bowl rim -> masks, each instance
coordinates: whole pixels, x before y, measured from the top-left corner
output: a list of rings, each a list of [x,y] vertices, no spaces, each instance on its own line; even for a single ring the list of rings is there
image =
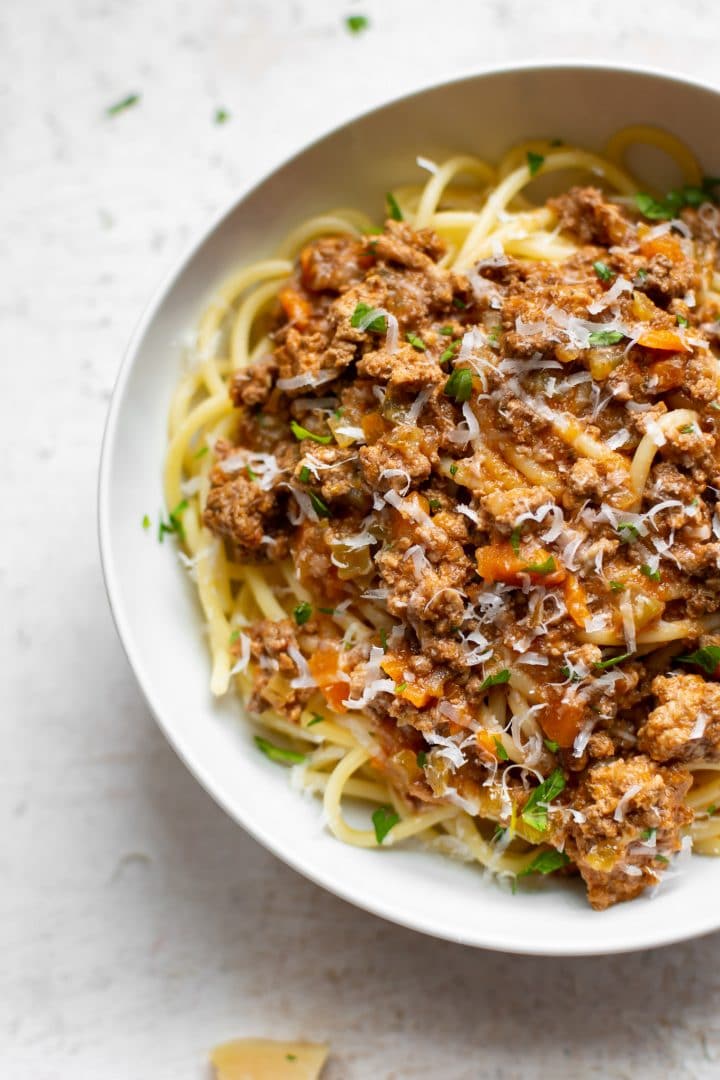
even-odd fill
[[[345,902],[396,925],[452,943],[517,955],[561,957],[614,955],[667,946],[707,935],[720,928],[720,911],[689,926],[671,921],[638,941],[604,943],[601,922],[594,938],[582,944],[566,944],[560,939],[545,944],[539,934],[537,941],[520,945],[510,937],[458,934],[436,926],[426,918],[405,914],[398,906],[384,901],[381,895],[360,897],[332,874],[310,866],[259,822],[229,803],[213,778],[212,771],[194,758],[184,739],[164,717],[162,705],[153,691],[148,671],[137,648],[116,570],[111,527],[111,486],[109,482],[117,432],[125,404],[128,384],[142,341],[176,280],[196,253],[225,220],[277,172],[326,139],[387,108],[446,86],[503,74],[590,70],[648,77],[711,93],[720,99],[720,87],[669,69],[579,57],[537,61],[529,60],[472,67],[450,77],[441,77],[384,99],[371,107],[355,110],[343,120],[317,132],[308,140],[284,142],[284,148],[252,175],[191,238],[160,279],[135,324],[118,369],[102,435],[97,482],[97,526],[100,561],[106,595],[120,643],[145,700],[161,732],[190,773],[226,814],[276,857],[309,880]]]

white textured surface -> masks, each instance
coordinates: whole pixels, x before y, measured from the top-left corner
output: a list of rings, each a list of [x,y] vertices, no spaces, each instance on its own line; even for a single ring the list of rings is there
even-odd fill
[[[204,1080],[206,1050],[215,1042],[241,1033],[331,1039],[334,1053],[330,1079],[467,1080],[477,1077],[711,1077],[720,1073],[720,937],[639,956],[560,962],[497,956],[427,940],[353,910],[283,867],[226,819],[180,765],[149,717],[122,655],[107,609],[96,555],[94,497],[97,455],[107,401],[124,343],[149,293],[195,231],[241,184],[301,141],[362,107],[430,78],[506,59],[583,55],[666,66],[714,81],[720,26],[713,2],[606,2],[372,0],[355,7],[331,0],[304,3],[155,0],[6,0],[0,9],[0,246],[4,284],[0,300],[0,415],[4,437],[3,545],[0,550],[2,781],[0,788],[0,1075],[11,1079]],[[367,12],[374,22],[367,35],[351,39],[340,20],[350,10]],[[134,90],[143,94],[141,106],[110,120],[103,107]],[[211,123],[219,104],[233,115],[224,127]]]

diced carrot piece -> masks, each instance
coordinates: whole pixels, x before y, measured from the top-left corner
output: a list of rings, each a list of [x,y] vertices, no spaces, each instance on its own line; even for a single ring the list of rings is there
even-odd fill
[[[479,575],[488,583],[498,581],[508,584],[520,584],[520,574],[527,574],[533,584],[543,584],[550,587],[561,584],[565,580],[566,571],[563,565],[553,556],[543,549],[535,550],[530,556],[526,555],[522,557],[514,552],[510,544],[504,542],[491,544],[476,551],[476,557]],[[554,565],[547,572],[540,569],[551,560]]]
[[[684,257],[682,247],[677,239],[669,234],[666,233],[653,239],[644,241],[640,246],[640,250],[643,256],[647,258],[657,255],[664,255],[673,262],[680,262]]]
[[[654,385],[655,392],[661,393],[681,387],[684,383],[686,362],[683,358],[676,355],[659,361],[649,366],[648,374],[655,377],[657,381]]]
[[[581,728],[586,708],[581,701],[571,701],[567,702],[561,701],[557,704],[541,711],[539,715],[539,720],[546,736],[550,739],[556,741],[560,747],[565,748],[571,747]]]
[[[396,689],[396,695],[408,701],[418,708],[423,708],[442,694],[444,680],[436,677],[430,681],[405,682],[404,677],[405,662],[401,657],[393,655],[386,655],[380,663],[382,670],[402,689]]]
[[[491,733],[485,729],[478,729],[476,732],[476,740],[481,750],[497,759],[498,757],[497,746]]]
[[[391,516],[392,520],[392,530],[395,538],[406,537],[413,537],[417,529],[417,524],[410,518],[404,515],[397,510],[393,509]],[[413,504],[425,514],[429,514],[429,503],[426,497],[417,492],[413,491],[408,494],[407,501]]]
[[[587,604],[585,591],[575,574],[568,574],[564,586],[564,596],[567,609],[572,619],[580,628],[584,627],[586,621],[591,615]]]
[[[659,350],[676,352],[680,351],[691,352],[691,348],[684,340],[678,331],[671,329],[648,329],[639,337],[638,342],[645,347]]]
[[[282,289],[278,295],[279,300],[289,320],[301,329],[306,326],[312,313],[312,306],[309,300],[301,295],[298,291],[289,286]]]
[[[401,682],[404,666],[399,657],[388,654],[381,660],[380,665],[381,669],[392,679],[396,682]]]
[[[338,651],[337,646],[330,642],[320,642],[317,650],[308,658],[308,666],[313,677],[321,688],[337,682],[338,660]]]
[[[350,696],[350,689],[349,684],[345,681],[339,681],[323,687],[322,690],[323,695],[330,706],[334,711],[341,712],[346,711],[343,702]]]
[[[375,442],[390,430],[390,426],[378,412],[371,412],[362,416],[360,423],[364,433],[366,441],[371,444]]]
[[[633,308],[633,314],[641,321],[650,321],[660,313],[660,310],[647,295],[639,291],[634,291],[632,304]]]

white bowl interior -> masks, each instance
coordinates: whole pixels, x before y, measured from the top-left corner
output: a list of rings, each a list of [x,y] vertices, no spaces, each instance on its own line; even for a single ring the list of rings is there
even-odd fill
[[[230,269],[271,253],[281,236],[308,214],[341,205],[361,207],[377,217],[388,186],[417,178],[416,154],[433,158],[464,150],[492,160],[521,138],[543,135],[598,148],[616,128],[638,122],[658,124],[685,137],[709,172],[720,174],[720,146],[707,136],[720,124],[720,96],[710,90],[659,75],[587,65],[498,71],[423,91],[348,124],[294,158],[240,200],[200,242],[152,304],[132,342],[115,391],[104,445],[100,492],[101,545],[108,589],[120,635],[149,704],[171,742],[204,786],[232,816],[281,858],[325,887],[368,910],[424,932],[473,945],[528,953],[581,954],[644,948],[719,927],[720,860],[694,858],[652,898],[621,905],[602,914],[591,912],[579,885],[552,881],[512,896],[470,867],[419,849],[360,850],[340,844],[323,828],[320,803],[289,788],[287,772],[257,754],[237,701],[214,702],[208,690],[209,664],[194,590],[167,540],[163,546],[140,527],[145,512],[155,520],[162,505],[161,474],[169,402],[181,369],[181,343],[213,289]],[[659,178],[662,183],[676,181],[671,169]]]

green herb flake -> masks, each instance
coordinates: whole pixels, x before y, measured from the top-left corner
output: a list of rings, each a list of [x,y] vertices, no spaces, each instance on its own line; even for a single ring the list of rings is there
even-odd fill
[[[229,640],[229,644],[234,644],[238,641],[240,637],[241,631],[236,629],[230,635]]]
[[[312,490],[309,495],[313,509],[320,518],[331,518],[331,513],[329,508],[322,498],[314,492]]]
[[[293,1062],[297,1060],[297,1055],[290,1053],[285,1054],[285,1059],[290,1062]]]
[[[536,788],[531,794],[521,813],[522,820],[529,826],[541,832],[546,831],[548,827],[548,810],[547,805],[562,792],[565,786],[565,780],[562,770],[557,769]]]
[[[714,675],[720,664],[720,646],[709,645],[685,656],[680,656],[676,658],[679,663],[692,664],[700,667],[710,675]]]
[[[439,359],[439,363],[442,364],[453,358],[461,342],[457,341],[452,343],[448,348],[444,350]]]
[[[654,582],[661,582],[661,574],[658,569],[654,570],[647,564],[642,564],[640,567],[640,572]]]
[[[427,760],[427,751],[419,751],[416,755],[416,760],[417,766],[421,769],[425,767]]]
[[[395,685],[395,693],[400,694],[406,690],[408,685],[406,681],[404,681]]]
[[[117,115],[136,105],[140,102],[140,94],[134,93],[127,96],[123,99],[110,106],[106,110],[106,115],[112,117]]]
[[[256,481],[259,475],[253,470],[249,464],[246,467],[246,472],[248,476],[251,481]]]
[[[541,852],[535,858],[528,866],[517,874],[518,879],[534,873],[538,873],[544,875],[554,872],[569,863],[569,857],[564,853],[554,849]]]
[[[312,726],[324,721],[326,719],[322,715],[315,713],[307,724],[306,727]]]
[[[557,741],[545,738],[543,741],[545,746],[550,752],[555,753],[559,750],[559,745]]]
[[[388,191],[386,194],[386,199],[389,215],[392,220],[399,221],[403,221],[403,215],[399,205],[393,193]]]
[[[593,263],[593,268],[599,279],[604,282],[609,282],[616,276],[616,272],[609,267],[602,260],[598,260]]]
[[[512,674],[509,669],[503,669],[496,673],[488,676],[487,676],[480,687],[480,692],[497,685],[502,685],[508,683]]]
[[[680,327],[687,328],[689,325],[689,320],[685,316],[678,314],[676,317],[677,323]]]
[[[329,444],[332,438],[332,435],[319,435],[307,429],[294,420],[290,420],[290,426],[291,430],[295,437],[300,441],[306,439],[310,439],[318,443],[325,445]]]
[[[406,333],[406,341],[419,351],[426,351],[426,346],[420,337],[410,332]]]
[[[505,761],[509,760],[509,756],[501,740],[498,736],[494,736],[493,739],[496,748],[497,756],[500,761]]]
[[[345,20],[345,25],[347,29],[351,34],[356,35],[368,29],[370,25],[370,19],[366,16],[357,14],[357,15],[348,15]]]
[[[603,661],[593,663],[593,667],[598,670],[604,670],[616,665],[629,658],[633,654],[629,653],[625,653]]]
[[[666,856],[659,854],[654,855],[655,860],[663,864],[669,864],[669,860]]]
[[[200,459],[206,455],[209,451],[209,446],[205,445],[198,450],[194,455],[194,459],[196,460]]]
[[[188,507],[188,501],[184,499],[169,513],[167,522],[160,519],[158,527],[158,540],[162,543],[166,534],[176,534],[180,539],[184,539],[184,530],[182,524],[181,516]]]
[[[429,509],[433,511],[438,511],[441,507],[441,502],[438,498],[433,498],[429,500]]]
[[[392,829],[400,820],[399,815],[389,806],[385,805],[380,807],[373,812],[372,817],[377,842],[380,846],[388,834]]]
[[[576,672],[571,670],[570,666],[564,665],[560,669],[560,673],[567,679],[574,683],[581,681],[581,676]]]
[[[520,550],[521,530],[520,526],[516,526],[512,531],[510,535],[510,545],[515,555],[519,554]]]
[[[531,177],[535,176],[542,166],[545,160],[544,156],[533,151],[527,151],[527,163]]]
[[[679,428],[680,433],[686,434],[690,434],[694,433],[696,429],[694,424],[690,423],[683,426]]]
[[[311,479],[311,474],[310,470],[308,466],[302,466],[300,470],[299,477],[300,481],[304,484],[308,484]]]
[[[504,826],[497,824],[491,838],[491,843],[498,843],[504,837],[508,830],[508,828]]]
[[[635,195],[635,204],[642,215],[652,220],[667,220],[673,216],[673,212],[665,205],[657,200],[647,193],[640,192]]]
[[[548,556],[548,558],[541,563],[529,564],[522,568],[522,572],[534,573],[542,575],[548,574],[552,572],[556,569],[556,563],[553,556]]]
[[[717,808],[715,804],[713,803],[707,807],[706,813],[711,816],[715,813]]]
[[[151,520],[149,516],[145,514],[142,519],[142,526],[144,530],[150,529],[151,524]]]
[[[460,297],[454,296],[452,300],[453,306],[460,310],[467,310],[468,304]]]
[[[453,477],[457,474],[458,468],[457,464],[452,464],[449,468],[449,472],[451,477]]]
[[[625,590],[626,586],[621,581],[615,580],[610,580],[608,584],[610,588],[613,592],[620,592]]]
[[[709,403],[708,407],[711,408],[716,411],[720,411],[720,402],[717,401],[713,401]]]
[[[643,830],[641,834],[641,840],[645,842],[650,841],[656,836],[657,830],[656,828],[648,828]]]
[[[359,328],[363,322],[365,331],[380,332],[386,332],[386,316],[370,305],[360,301],[356,306],[350,321],[352,328]],[[373,314],[374,312],[378,312],[368,323],[366,317]]]
[[[281,764],[300,764],[306,760],[306,755],[295,751],[289,750],[279,747],[260,736],[255,736],[254,741],[258,749],[272,761]]]
[[[387,652],[388,643],[388,639],[387,632],[385,628],[380,628],[379,634],[381,645],[384,652]]]
[[[312,616],[312,606],[309,602],[303,601],[296,606],[293,611],[293,615],[296,623],[299,626],[306,624]]]
[[[619,342],[626,336],[620,331],[616,330],[608,330],[604,331],[590,332],[588,341],[591,346],[602,347],[610,346]]]
[[[649,275],[649,271],[645,268],[640,268],[637,272],[637,278],[642,284],[646,281]]]
[[[217,125],[221,125],[226,123],[230,118],[230,113],[226,109],[222,108],[217,108],[214,114],[214,123]]]
[[[448,396],[453,398],[459,403],[469,401],[472,393],[473,384],[472,371],[467,368],[456,368],[451,374],[446,383],[444,389],[444,393]]]
[[[452,336],[454,332],[453,326],[444,326],[439,329],[439,333],[444,336]]]
[[[629,522],[620,522],[617,527],[617,531],[623,543],[633,543],[639,538],[640,534],[638,528],[633,524]]]

